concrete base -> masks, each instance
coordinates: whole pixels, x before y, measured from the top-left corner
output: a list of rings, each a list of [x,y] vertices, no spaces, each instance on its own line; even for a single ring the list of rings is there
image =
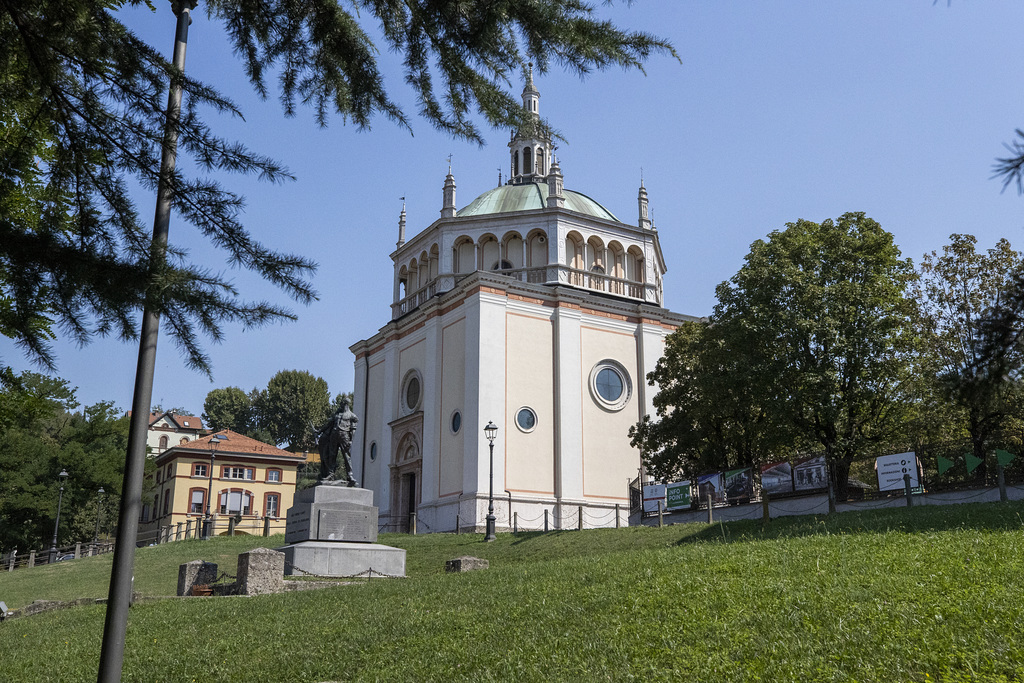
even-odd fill
[[[306,541],[276,549],[285,554],[285,575],[295,575],[310,574],[337,577],[372,576],[405,577],[406,550],[374,543]]]

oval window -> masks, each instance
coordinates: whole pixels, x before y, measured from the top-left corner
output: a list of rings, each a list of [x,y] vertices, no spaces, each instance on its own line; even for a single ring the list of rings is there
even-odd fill
[[[370,453],[369,455],[371,462],[376,460],[377,454],[377,446],[374,441],[370,446]]]
[[[528,407],[523,407],[517,412],[515,421],[520,430],[524,432],[531,432],[535,428],[537,421],[536,415],[532,409]]]
[[[403,385],[401,396],[401,408],[405,415],[417,410],[420,406],[422,398],[422,385],[420,374],[417,370],[411,370],[406,374]]]
[[[455,411],[452,415],[450,425],[452,432],[457,434],[461,428],[461,414],[459,411]]]

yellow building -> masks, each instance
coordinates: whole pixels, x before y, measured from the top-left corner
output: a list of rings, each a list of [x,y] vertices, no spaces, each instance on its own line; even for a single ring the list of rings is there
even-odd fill
[[[250,533],[256,529],[262,530],[264,518],[270,518],[272,532],[283,531],[287,511],[292,505],[298,469],[304,462],[304,456],[286,451],[229,430],[223,430],[165,450],[155,456],[156,471],[151,485],[154,492],[153,503],[143,507],[140,531],[141,537],[159,528],[174,527],[178,524],[201,521],[207,512],[207,497],[212,492],[210,514],[214,517],[242,517],[236,528],[241,533]],[[218,534],[227,531],[227,521],[222,521],[216,528]]]

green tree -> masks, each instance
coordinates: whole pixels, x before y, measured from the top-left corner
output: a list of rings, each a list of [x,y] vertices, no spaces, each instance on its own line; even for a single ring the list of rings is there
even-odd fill
[[[207,428],[213,431],[228,429],[243,434],[247,434],[255,428],[253,403],[249,395],[239,388],[235,387],[212,389],[206,396],[202,418]]]
[[[74,413],[69,412],[77,405],[73,392],[63,380],[27,372],[13,378],[9,375],[0,390],[0,402],[5,418],[0,424],[0,548],[39,549],[47,546],[53,532],[59,487],[57,475],[64,468],[70,475],[65,484],[59,544],[91,540],[95,531],[97,491],[102,486],[106,493],[103,510],[105,520],[112,526],[117,514],[127,443],[128,418],[117,413],[110,402],[103,402]]]
[[[292,178],[283,166],[216,135],[203,120],[205,110],[241,117],[236,106],[212,87],[186,76],[124,26],[117,13],[125,6],[168,7],[148,0],[0,0],[0,114],[0,330],[38,361],[52,368],[51,322],[84,344],[97,334],[134,338],[137,314],[147,302],[195,368],[209,370],[197,335],[220,340],[225,321],[255,326],[294,315],[270,303],[244,301],[226,277],[191,265],[182,250],[172,248],[166,258],[155,248],[129,195],[132,183],[154,191],[159,180],[168,82],[181,83],[186,103],[178,126],[182,164],[204,174],[223,172],[252,173],[274,183]],[[420,0],[412,3],[381,0],[242,1],[208,0],[203,4],[209,18],[221,22],[257,93],[269,96],[268,76],[277,76],[281,102],[289,115],[302,103],[311,105],[321,126],[334,114],[364,130],[380,114],[409,129],[408,116],[391,100],[376,62],[380,50],[402,54],[405,81],[417,98],[419,113],[433,125],[457,137],[482,141],[474,115],[493,125],[516,128],[529,118],[508,89],[532,60],[543,73],[553,62],[580,74],[614,65],[638,69],[653,52],[675,54],[669,44],[646,34],[625,32],[598,18],[584,0]],[[174,211],[197,228],[211,246],[224,250],[231,264],[252,270],[303,304],[316,296],[307,280],[315,266],[308,258],[275,252],[252,238],[240,222],[243,199],[208,177],[186,175],[179,170],[167,179]],[[381,34],[381,46],[370,40],[371,31]]]
[[[630,432],[633,445],[641,449],[646,467],[657,478],[667,482],[678,477],[693,477],[713,470],[751,466],[770,461],[793,450],[794,433],[776,409],[778,402],[767,400],[760,384],[764,378],[763,369],[768,359],[759,353],[763,349],[748,344],[746,335],[740,326],[724,322],[713,316],[707,322],[687,321],[667,338],[664,354],[648,377],[649,384],[659,388],[654,398],[657,420],[647,416]]]
[[[721,448],[751,460],[783,449],[770,430],[781,427],[794,448],[816,444],[823,450],[839,494],[844,496],[851,460],[869,446],[900,437],[909,417],[917,342],[910,323],[913,306],[905,294],[914,273],[910,260],[902,260],[891,235],[862,213],[846,213],[838,219],[815,223],[802,219],[754,243],[739,273],[716,289],[718,300],[708,330],[697,337],[692,330],[683,331],[681,345],[688,347],[680,363],[665,363],[666,377],[654,376],[671,391],[685,387],[677,400],[685,413],[678,434],[688,427],[686,416],[729,410],[699,406],[701,400],[737,401],[743,416],[728,428],[730,440],[714,446],[715,434],[704,436],[706,448]],[[671,419],[675,405],[668,394],[658,412]],[[756,447],[744,449],[744,439]],[[674,463],[660,465],[663,471]]]
[[[846,213],[838,219],[816,223],[800,220],[754,243],[743,267],[730,281],[718,286],[716,316],[745,330],[749,344],[764,349],[759,383],[766,401],[776,401],[797,432],[823,449],[833,482],[841,496],[845,495],[850,463],[869,446],[898,438],[908,418],[917,343],[910,322],[913,306],[905,294],[914,274],[910,260],[903,260],[891,234],[862,213]]]
[[[1008,308],[1013,299],[1008,296],[1022,267],[1021,253],[1014,250],[1006,239],[999,240],[995,246],[982,253],[976,250],[977,238],[964,234],[953,234],[941,254],[934,251],[924,255],[920,267],[920,276],[913,288],[913,295],[917,305],[923,344],[933,360],[937,394],[958,408],[960,421],[969,436],[975,456],[984,457],[990,439],[1016,411],[1020,390],[1016,379],[1024,365],[1024,350],[1012,345],[1005,349],[998,368],[993,367],[993,360],[984,354],[985,324]]]
[[[320,427],[330,414],[331,404],[327,381],[306,371],[288,370],[278,372],[269,382],[266,390],[261,391],[255,403],[260,427],[267,430],[278,445],[284,445],[293,452],[315,449],[314,429]]]

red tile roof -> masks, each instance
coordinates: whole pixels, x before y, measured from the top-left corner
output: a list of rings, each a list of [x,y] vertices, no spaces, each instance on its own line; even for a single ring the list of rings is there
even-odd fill
[[[216,453],[221,454],[233,453],[238,454],[247,454],[283,456],[290,457],[300,460],[304,459],[303,454],[286,451],[260,441],[230,430],[221,430],[210,435],[202,437],[176,447],[176,449],[200,449],[206,451],[212,450],[213,437],[218,435],[228,437],[223,440],[217,439]]]

